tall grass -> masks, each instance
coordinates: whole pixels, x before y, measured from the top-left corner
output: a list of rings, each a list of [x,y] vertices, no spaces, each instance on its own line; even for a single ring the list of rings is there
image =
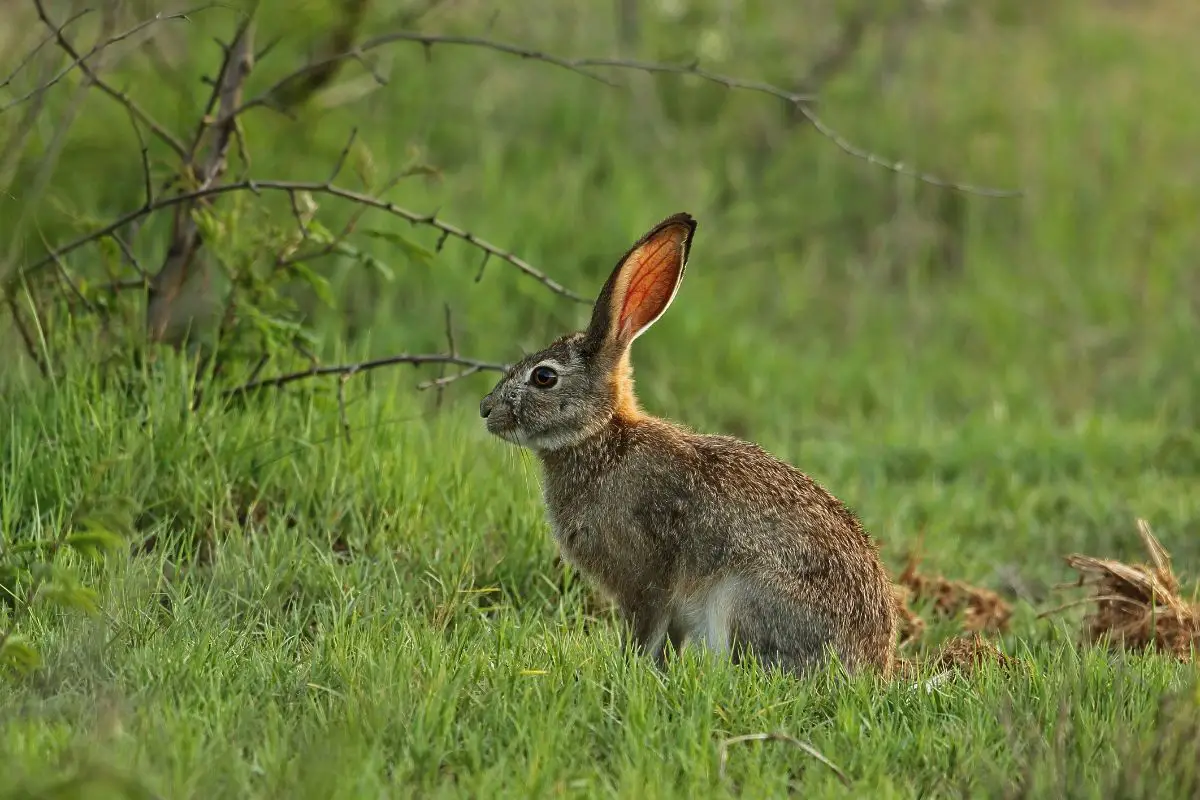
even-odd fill
[[[473,408],[490,384],[484,375],[452,385],[440,410],[406,369],[348,383],[345,439],[332,386],[313,380],[228,408],[211,397],[190,414],[187,370],[169,359],[115,387],[73,364],[52,384],[38,378],[6,329],[0,423],[0,547],[52,538],[79,509],[117,501],[129,507],[132,554],[74,566],[99,593],[96,618],[41,605],[21,625],[45,661],[33,674],[0,681],[0,791],[15,796],[631,796],[941,796],[1021,794],[1186,797],[1195,795],[1195,670],[1156,657],[1079,647],[1075,618],[1037,620],[1068,576],[1059,556],[1074,551],[1137,559],[1134,518],[1147,517],[1186,577],[1200,569],[1197,333],[1200,108],[1184,99],[1200,75],[1189,2],[1027,4],[995,0],[922,16],[896,41],[873,29],[815,109],[855,143],[947,178],[1025,190],[1022,199],[985,199],[924,185],[849,157],[769,98],[666,75],[613,89],[566,71],[481,50],[397,45],[388,50],[388,84],[344,106],[333,93],[291,119],[263,112],[245,120],[255,176],[324,181],[354,125],[370,156],[353,167],[387,176],[417,158],[440,169],[440,180],[405,179],[392,199],[417,211],[431,210],[520,255],[582,294],[592,294],[635,235],[672,211],[689,210],[700,224],[687,278],[673,308],[635,348],[637,386],[648,408],[699,428],[745,435],[804,468],[857,510],[894,568],[918,545],[929,568],[1019,594],[1013,627],[1001,644],[1032,668],[953,681],[932,693],[823,676],[803,682],[689,653],[663,675],[618,651],[614,620],[595,608],[580,578],[555,564],[531,459],[484,434]],[[341,308],[313,313],[326,359],[442,348],[442,303],[453,306],[461,352],[505,361],[584,321],[586,311],[495,262],[477,284],[478,254],[451,241],[428,267],[412,266],[382,239],[361,242],[396,271],[390,284],[350,262],[326,261]],[[788,83],[821,46],[828,12],[814,4],[645,4],[640,49],[644,58],[687,59],[703,46],[708,69]],[[121,108],[90,92],[23,246],[29,252],[141,204],[137,147]],[[465,2],[436,8],[421,29],[492,36],[568,56],[618,51],[608,5],[576,8],[537,0],[512,8]],[[209,10],[170,31],[187,83],[117,64],[111,70],[163,124],[188,131],[207,89],[193,79],[220,56],[206,41],[233,26],[225,11]],[[262,9],[261,32],[285,35],[250,87],[261,90],[302,58],[336,13],[331,2]],[[727,736],[778,730],[808,741],[850,777],[849,791],[820,762],[781,742],[732,746],[726,778],[717,776],[718,746]],[[38,159],[32,152],[0,206],[0,230],[10,232]],[[80,79],[72,74],[46,100],[61,110]],[[162,239],[146,235],[138,255],[153,265]],[[369,227],[438,240],[372,216]],[[351,210],[321,201],[330,228]],[[86,272],[95,254],[80,250],[69,265]],[[375,8],[372,31],[396,10]]]

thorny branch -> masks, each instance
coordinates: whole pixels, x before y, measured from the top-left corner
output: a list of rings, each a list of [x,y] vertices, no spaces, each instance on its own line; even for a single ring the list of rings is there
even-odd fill
[[[214,85],[208,108],[184,160],[185,173],[194,186],[200,189],[217,186],[228,165],[228,151],[238,135],[238,121],[234,109],[241,103],[242,87],[253,66],[253,30],[251,18],[246,18],[240,26],[231,44],[226,47],[219,78]],[[151,341],[162,341],[176,318],[175,301],[186,284],[203,265],[198,261],[203,239],[194,212],[196,208],[206,205],[207,197],[198,196],[175,205],[172,235],[167,257],[159,271],[152,278],[147,294],[146,324]],[[208,144],[206,157],[199,161],[202,144]],[[218,117],[210,123],[208,118],[215,105]],[[147,205],[152,205],[147,182]]]
[[[1000,189],[947,180],[916,169],[902,162],[889,159],[854,144],[815,113],[809,105],[817,100],[811,93],[791,91],[765,82],[741,79],[712,72],[701,68],[697,62],[674,64],[618,58],[565,58],[515,44],[480,37],[428,34],[406,31],[397,31],[375,37],[342,53],[315,60],[286,76],[238,109],[237,114],[261,106],[287,112],[287,104],[281,102],[290,85],[312,72],[326,70],[331,63],[349,59],[361,61],[367,52],[395,42],[415,42],[429,50],[438,45],[454,45],[486,49],[559,67],[605,83],[611,82],[591,70],[601,68],[691,76],[734,90],[752,91],[781,99],[793,106],[818,132],[846,154],[871,164],[925,183],[959,192],[994,197],[1020,197],[1021,190]]]
[[[440,219],[434,214],[421,215],[385,200],[328,183],[263,180],[245,180],[231,183],[213,185],[158,199],[149,206],[142,206],[91,232],[81,236],[25,268],[22,274],[28,274],[52,264],[55,256],[60,257],[103,237],[108,236],[134,221],[163,209],[200,199],[236,192],[249,191],[257,194],[266,191],[290,193],[306,192],[333,196],[383,211],[418,226],[432,227],[447,237],[459,239],[489,255],[510,264],[526,275],[538,281],[555,293],[581,303],[590,304],[591,301],[566,288],[516,255],[500,248],[464,229]]]

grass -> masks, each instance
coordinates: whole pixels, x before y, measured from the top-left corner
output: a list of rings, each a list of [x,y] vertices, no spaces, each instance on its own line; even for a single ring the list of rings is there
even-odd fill
[[[473,409],[490,379],[477,377],[453,386],[439,411],[403,369],[348,384],[348,442],[328,384],[299,385],[231,409],[212,402],[183,414],[184,370],[169,361],[115,389],[76,363],[49,385],[7,350],[0,428],[0,546],[52,538],[80,510],[117,501],[134,510],[127,535],[152,545],[78,569],[99,593],[97,617],[40,606],[20,627],[44,658],[39,670],[0,681],[0,795],[18,797],[727,796],[947,796],[1194,797],[1200,783],[1195,746],[1200,697],[1195,666],[1079,645],[1078,613],[1041,621],[1036,613],[1060,602],[1066,552],[1140,559],[1134,519],[1147,518],[1186,579],[1200,574],[1200,375],[1192,365],[1197,325],[1195,157],[1200,115],[1171,88],[1200,78],[1189,3],[1158,1],[1134,19],[1118,4],[1062,2],[1037,10],[999,0],[922,22],[885,80],[878,76],[886,47],[876,36],[824,94],[821,112],[854,139],[953,178],[1025,188],[1021,201],[955,198],[860,163],[785,120],[769,101],[664,77],[658,107],[547,67],[474,52],[394,50],[388,90],[293,122],[264,115],[247,122],[257,176],[323,180],[354,123],[382,175],[405,164],[411,149],[444,171],[440,183],[405,182],[395,200],[418,210],[432,209],[529,260],[580,292],[592,293],[633,236],[673,210],[691,210],[701,222],[689,275],[673,308],[635,347],[638,386],[648,408],[703,429],[746,435],[810,472],[858,511],[893,569],[919,544],[926,569],[1002,589],[1017,575],[1025,590],[1002,648],[1030,663],[1029,671],[986,670],[926,692],[827,675],[799,681],[689,653],[662,674],[618,651],[614,620],[595,609],[583,580],[556,566],[531,459],[486,436]],[[315,318],[329,356],[439,348],[442,302],[454,304],[462,352],[503,361],[582,321],[586,313],[495,263],[476,286],[477,255],[451,244],[428,269],[407,265],[382,242],[365,242],[397,268],[394,284],[373,282],[351,264],[327,263],[342,308]],[[140,203],[141,184],[121,110],[90,96],[36,220],[52,242]],[[716,8],[696,3],[678,20],[647,6],[645,55],[666,58],[707,30],[731,30],[722,71],[786,81],[805,56],[778,36],[786,8],[747,8],[725,29]],[[571,55],[614,51],[597,11],[497,18],[491,35]],[[291,18],[264,16],[263,28],[290,32],[294,59],[331,11],[313,2]],[[146,87],[143,104],[180,131],[195,111],[185,91]],[[784,741],[732,744],[722,778],[719,747],[728,737],[777,731],[809,742],[851,781]],[[480,33],[483,6],[461,4],[429,17],[427,29]],[[218,17],[187,33],[194,70],[206,35],[224,30]],[[0,229],[6,230],[20,192],[0,202]],[[955,627],[943,622],[926,635],[930,647]]]

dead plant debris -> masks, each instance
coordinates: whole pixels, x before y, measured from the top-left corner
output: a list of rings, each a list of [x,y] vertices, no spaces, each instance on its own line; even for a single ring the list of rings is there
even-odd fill
[[[918,680],[922,671],[928,667],[938,673],[923,684],[928,688],[938,685],[955,672],[970,676],[985,663],[994,663],[1006,671],[1017,666],[1027,666],[1022,660],[1006,654],[978,632],[963,636],[955,637],[945,641],[930,657],[922,659],[898,658],[895,665],[896,675],[903,680]]]
[[[919,557],[911,554],[907,564],[897,582],[907,590],[912,601],[931,600],[936,614],[945,617],[952,617],[962,613],[964,629],[971,633],[987,632],[998,633],[1006,631],[1012,614],[1012,606],[996,592],[957,580],[951,580],[939,575],[931,577],[917,571]],[[906,608],[902,615],[902,624],[904,613],[912,613]]]
[[[969,674],[984,663],[993,662],[1005,669],[1018,665],[1019,660],[1002,652],[991,642],[976,632],[968,636],[956,637],[945,641],[931,662],[939,670],[957,670]]]
[[[893,594],[898,622],[898,641],[897,648],[901,649],[923,637],[926,627],[926,621],[911,608],[911,591],[905,586],[901,584],[893,584]]]
[[[1062,605],[1038,615],[1045,617],[1078,605],[1092,603],[1096,607],[1083,620],[1085,634],[1091,643],[1106,642],[1111,646],[1134,650],[1155,649],[1184,661],[1193,660],[1200,645],[1200,606],[1194,599],[1189,602],[1180,596],[1180,583],[1173,571],[1169,554],[1153,534],[1146,520],[1139,519],[1136,527],[1152,564],[1131,564],[1079,554],[1066,555],[1067,564],[1080,573],[1078,581],[1061,588],[1094,587],[1091,596]]]

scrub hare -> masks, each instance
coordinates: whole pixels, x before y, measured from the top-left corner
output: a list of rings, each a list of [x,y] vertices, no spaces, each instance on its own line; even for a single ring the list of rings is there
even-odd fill
[[[621,259],[598,296],[588,330],[567,335],[515,365],[479,404],[489,433],[532,450],[541,461],[548,518],[564,557],[615,599],[640,650],[662,665],[668,641],[676,650],[693,638],[739,662],[749,650],[763,663],[802,673],[834,652],[849,671],[866,668],[887,675],[892,670],[896,628],[892,586],[875,546],[852,512],[808,476],[755,445],[727,436],[697,434],[641,411],[632,389],[629,345],[667,310],[680,286],[696,224],[691,216],[680,212],[655,225]]]

